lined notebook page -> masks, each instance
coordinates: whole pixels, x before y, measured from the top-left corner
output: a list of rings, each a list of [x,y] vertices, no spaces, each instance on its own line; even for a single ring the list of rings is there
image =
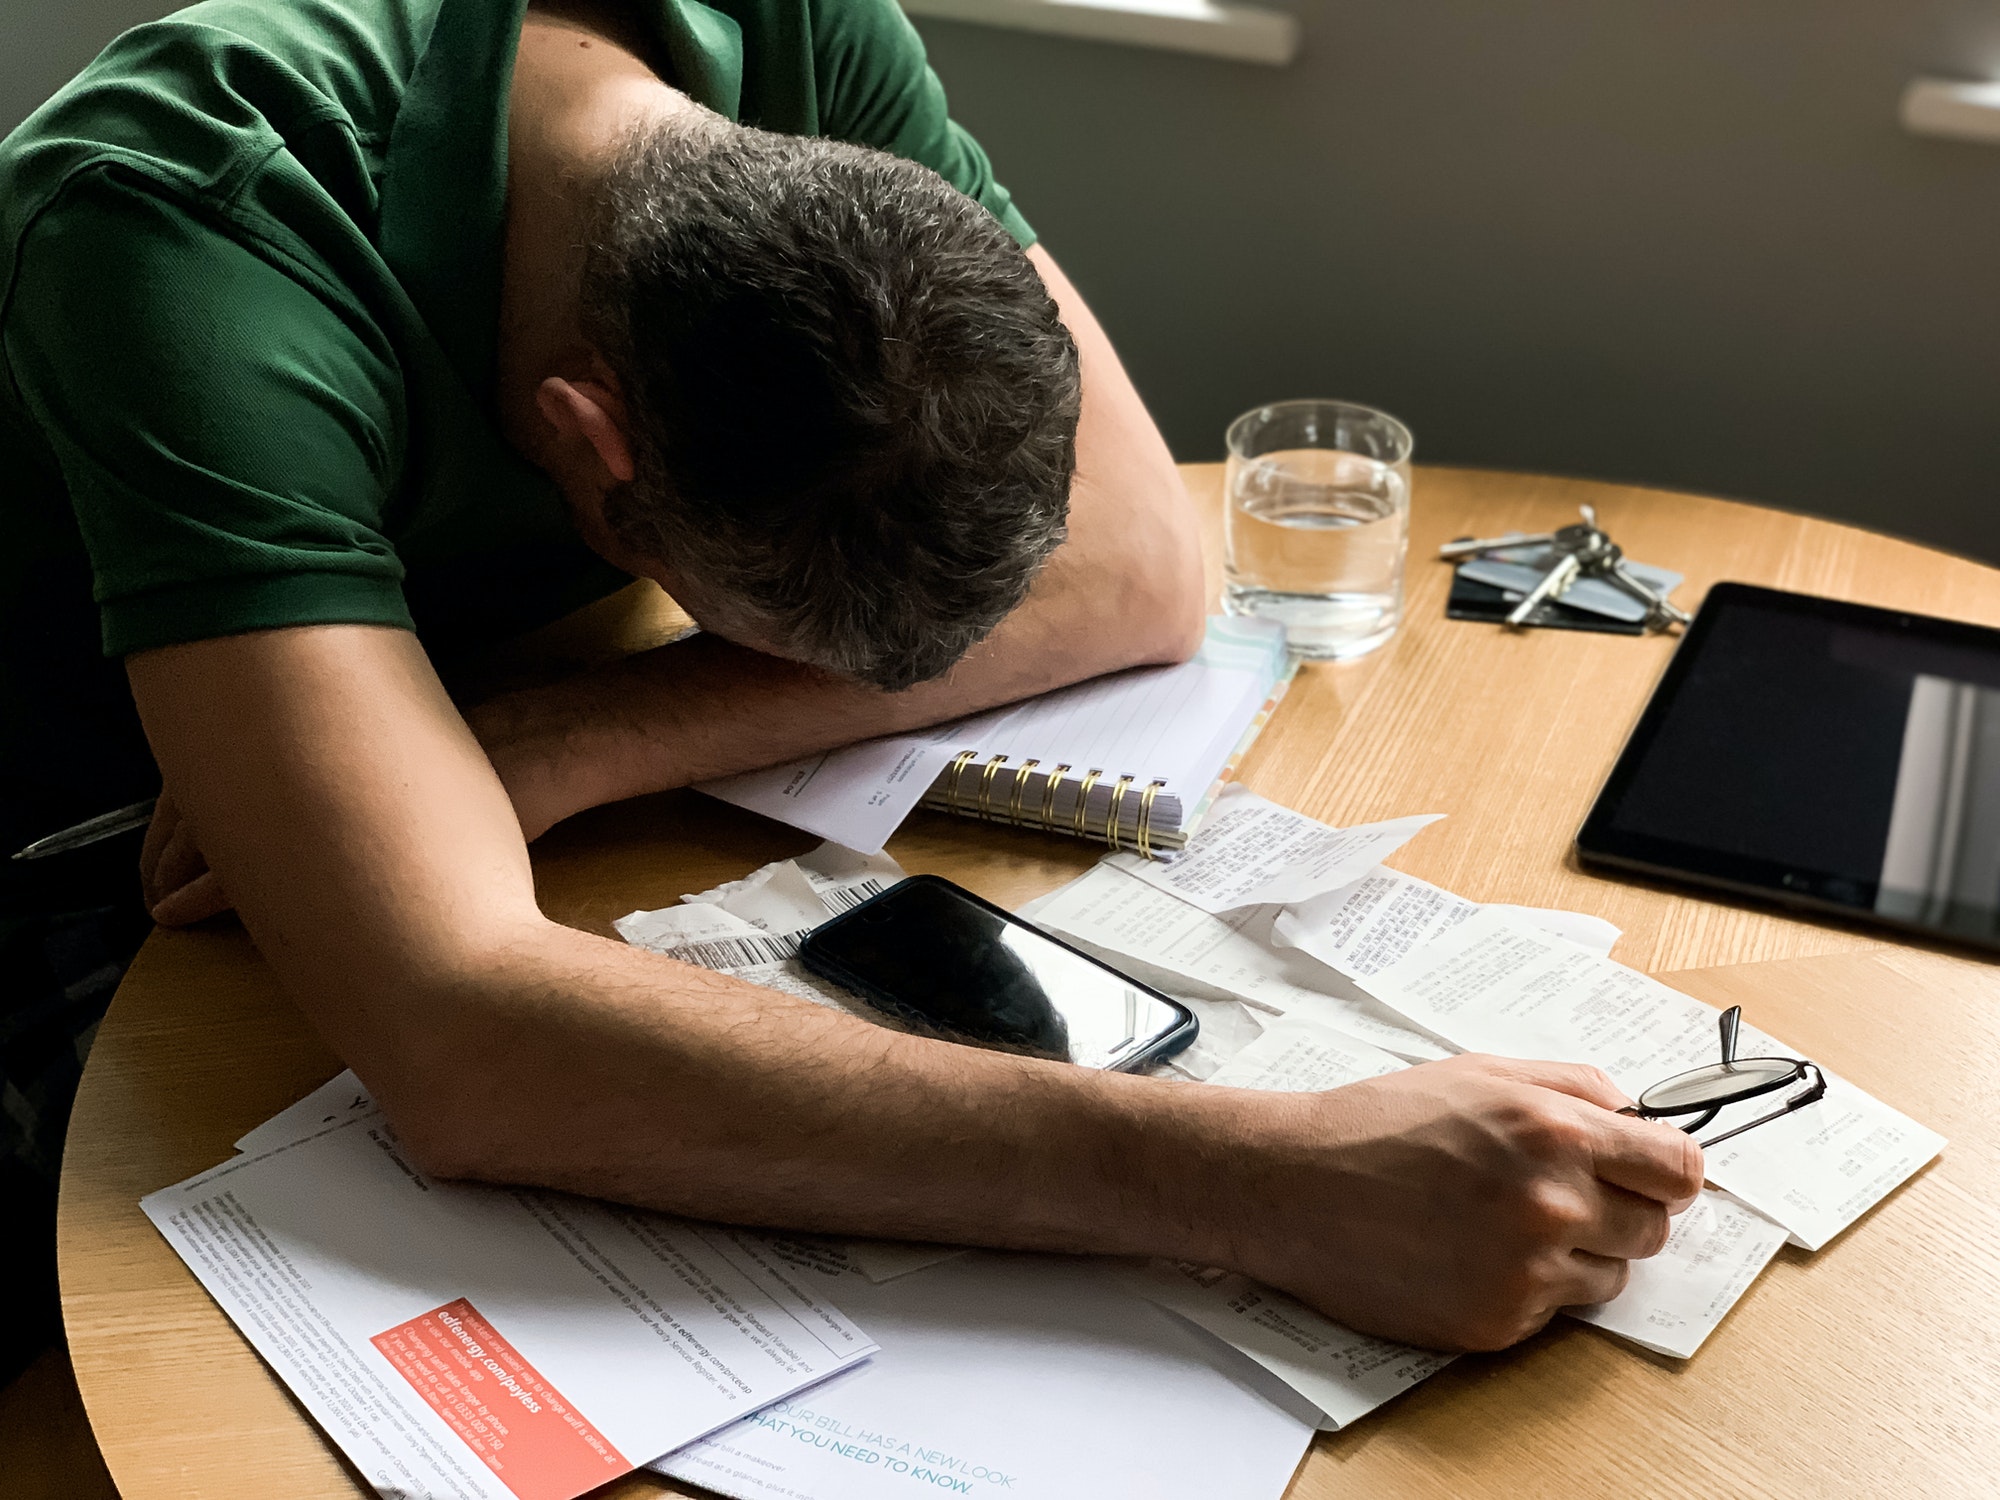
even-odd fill
[[[984,764],[992,756],[1071,765],[1077,777],[1094,768],[1110,779],[1093,791],[1089,809],[1100,818],[1109,811],[1112,784],[1120,776],[1165,781],[1174,814],[1199,802],[1286,667],[1282,628],[1257,620],[1217,617],[1196,657],[1184,664],[1116,673],[928,731],[876,740],[790,764],[702,785],[702,791],[865,852],[875,852],[962,751],[974,752],[980,764],[966,772],[961,784],[969,799],[978,796]],[[1065,816],[1074,803],[1075,780],[1061,788],[1055,812]],[[1040,808],[1040,776],[1024,788],[1029,807]],[[1002,772],[999,785],[1011,791],[1010,773]]]
[[[982,761],[1004,754],[1012,765],[1033,757],[1046,765],[1068,763],[1080,772],[1095,768],[1112,777],[1126,774],[1166,780],[1174,791],[1198,793],[1201,789],[1188,786],[1216,735],[1218,723],[1243,723],[1268,692],[1269,679],[1253,671],[1211,667],[1193,662],[1172,668],[1135,672],[1077,685],[1019,705],[996,717],[955,725],[945,742],[952,753],[974,750]]]

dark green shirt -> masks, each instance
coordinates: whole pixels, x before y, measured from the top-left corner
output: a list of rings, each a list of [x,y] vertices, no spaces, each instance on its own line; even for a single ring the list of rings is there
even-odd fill
[[[540,624],[627,582],[577,541],[551,483],[504,442],[491,411],[505,186],[507,97],[525,0],[208,0],[127,34],[0,146],[0,613],[1,835],[39,832],[148,793],[155,779],[116,658],[134,651],[239,631],[308,623],[363,622],[415,629],[435,656]],[[1024,245],[1033,239],[975,143],[953,123],[917,36],[893,0],[631,0],[658,67],[697,102],[751,125],[868,143],[927,164],[998,216]]]

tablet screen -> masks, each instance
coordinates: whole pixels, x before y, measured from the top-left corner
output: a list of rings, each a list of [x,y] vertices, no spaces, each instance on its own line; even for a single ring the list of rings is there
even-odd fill
[[[1645,870],[2000,946],[2000,631],[1729,583],[1711,590],[1578,838],[1585,862]]]

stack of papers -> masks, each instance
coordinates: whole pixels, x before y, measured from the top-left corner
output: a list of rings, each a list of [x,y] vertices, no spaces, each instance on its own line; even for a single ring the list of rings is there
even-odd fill
[[[735,1230],[553,1193],[439,1182],[417,1172],[359,1080],[345,1073],[241,1139],[235,1159],[143,1201],[144,1210],[246,1336],[360,1471],[385,1495],[566,1500],[642,1464],[741,1500],[866,1500],[910,1491],[1065,1500],[1137,1492],[1158,1500],[1275,1500],[1317,1429],[1348,1425],[1445,1366],[1450,1357],[1361,1335],[1246,1277],[1202,1265],[1099,1261]],[[1336,830],[1231,787],[1183,859],[1169,867],[1119,854],[1027,908],[1035,920],[1188,1003],[1202,1018],[1202,1039],[1169,1067],[1208,1086],[1295,1091],[1335,1089],[1467,1049],[1598,1064],[1629,1094],[1714,1056],[1715,1011],[1609,959],[1617,929],[1586,915],[1471,902],[1380,864],[1433,817]],[[1712,1152],[1708,1187],[1616,1300],[1572,1315],[1654,1351],[1690,1357],[1787,1240],[1818,1249],[1937,1153],[1943,1139],[1832,1073],[1824,1101]],[[616,924],[628,942],[881,1020],[797,962],[803,933],[903,878],[893,859],[830,846]],[[1784,1053],[1782,1043],[1745,1026],[1744,1052]]]
[[[1319,1414],[1283,1381],[1117,1281],[1116,1271],[1089,1259],[991,1253],[734,1230],[557,1194],[437,1182],[411,1168],[367,1091],[346,1072],[240,1139],[235,1160],[143,1201],[145,1210],[240,1329],[358,1469],[386,1496],[568,1500],[642,1464],[741,1500],[860,1500],[921,1485],[947,1494],[1083,1500],[1134,1490],[1162,1500],[1276,1500],[1308,1448]]]
[[[1168,1500],[1278,1500],[1311,1441],[1317,1414],[1283,1382],[1147,1299],[1126,1290],[1098,1264],[1081,1259],[975,1253],[880,1284],[814,1241],[797,1246],[815,1294],[834,1298],[881,1342],[881,1351],[865,1364],[654,1464],[660,1472],[745,1500],[867,1500],[926,1492],[978,1497],[1031,1496],[1039,1500],[1097,1500],[1121,1494]]]
[[[1079,879],[1023,907],[1024,915],[1175,995],[1200,994],[1207,1016],[1235,1014],[1176,1063],[1187,1076],[1239,1087],[1323,1089],[1464,1050],[1596,1065],[1628,1094],[1718,1058],[1718,1011],[1609,958],[1617,929],[1582,914],[1473,902],[1383,866],[1341,885],[1350,868],[1330,861],[1325,879],[1273,884],[1273,870],[1305,868],[1337,831],[1232,787],[1179,863],[1159,867],[1111,855]],[[1710,1186],[1678,1220],[1662,1255],[1633,1265],[1630,1286],[1616,1301],[1574,1315],[1663,1354],[1690,1357],[1787,1239],[1811,1251],[1823,1246],[1942,1150],[1944,1139],[1831,1072],[1821,1102],[1720,1146],[1706,1157]],[[1745,1024],[1738,1048],[1743,1055],[1795,1055],[1783,1043]],[[1772,1107],[1761,1099],[1725,1111],[1709,1128],[1719,1133]]]
[[[1437,819],[1429,814],[1338,831],[1232,786],[1181,860],[1169,865],[1114,853],[1076,881],[1026,905],[1021,913],[1186,1003],[1201,1019],[1200,1039],[1165,1069],[1223,1086],[1295,1090],[1329,1089],[1464,1049],[1371,994],[1359,981],[1436,945],[1478,916],[1629,974],[1606,956],[1620,935],[1613,925],[1583,914],[1469,901],[1377,864]],[[1124,1275],[1125,1285],[1198,1324],[1257,1360],[1314,1404],[1322,1427],[1344,1426],[1444,1365],[1444,1357],[1356,1334],[1269,1288],[1247,1298],[1244,1278],[1162,1262]],[[804,971],[794,956],[803,933],[846,905],[833,882],[867,880],[880,889],[902,876],[892,859],[825,847],[663,910],[633,913],[615,925],[629,941],[880,1019],[862,1003]],[[1573,1315],[1662,1354],[1688,1358],[1787,1240],[1786,1226],[1711,1188],[1680,1216],[1662,1255],[1634,1265],[1629,1287],[1617,1300]],[[724,920],[741,940],[765,934],[767,965],[733,964],[708,941]],[[896,1246],[860,1241],[848,1247],[860,1265],[894,1275]],[[907,1246],[913,1264],[931,1264],[954,1250]],[[1290,907],[1263,899],[1274,892],[1294,898]],[[1334,963],[1305,951],[1310,938]]]
[[[384,1495],[473,1496],[488,1500],[567,1500],[865,1359],[877,1346],[754,1235],[563,1195],[436,1182],[417,1171],[359,1085],[347,1081],[308,1100],[303,1137],[282,1126],[264,1127],[236,1159],[143,1200],[142,1208],[262,1356],[354,1464]]]

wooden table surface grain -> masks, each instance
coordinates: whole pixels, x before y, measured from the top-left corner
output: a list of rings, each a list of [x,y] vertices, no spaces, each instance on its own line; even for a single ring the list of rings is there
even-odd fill
[[[1975,957],[1670,889],[1584,874],[1569,851],[1574,832],[1673,648],[1671,639],[1503,629],[1442,618],[1449,569],[1431,558],[1448,537],[1560,525],[1587,501],[1630,556],[1686,572],[1677,600],[1691,609],[1714,581],[1752,582],[2000,626],[2000,570],[1852,528],[1718,500],[1571,480],[1426,468],[1415,479],[1406,628],[1363,662],[1308,665],[1242,772],[1259,792],[1338,824],[1424,811],[1448,814],[1396,857],[1397,866],[1472,898],[1586,910],[1625,929],[1617,957],[1716,1004],[1742,1002],[1761,1025],[1953,1138],[1945,1156],[1817,1256],[1787,1249],[1694,1361],[1672,1362],[1563,1321],[1512,1352],[1466,1359],[1350,1430],[1319,1439],[1289,1492],[1293,1498],[2000,1495],[2000,1079],[2000,970]],[[236,1137],[338,1071],[237,928],[228,922],[150,938],[100,1029],[70,1126],[59,1236],[65,1317],[78,1381],[108,1463],[126,1500],[347,1497],[366,1492],[138,1212],[138,1197],[222,1161]],[[810,847],[809,837],[685,792],[592,811],[554,830],[534,849],[538,892],[551,917],[590,930]],[[944,873],[1009,906],[1082,872],[1096,855],[1076,841],[917,813],[889,846],[909,870]],[[638,587],[495,657],[489,682],[560,669],[660,641],[686,623],[657,593]],[[1220,466],[1182,470],[1208,522],[1211,582],[1219,576]],[[633,1476],[606,1494],[700,1493]]]

